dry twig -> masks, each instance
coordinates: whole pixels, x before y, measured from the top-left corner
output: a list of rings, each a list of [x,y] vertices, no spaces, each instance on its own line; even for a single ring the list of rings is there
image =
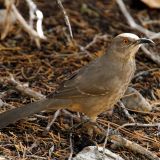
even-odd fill
[[[160,125],[160,123],[144,124],[142,123],[127,123],[125,124],[124,124],[116,129],[116,130],[120,130],[118,129],[131,126],[142,127],[159,127]]]
[[[53,124],[59,115],[61,110],[59,110],[61,109],[57,110],[54,114],[52,121],[49,123],[48,124],[45,130],[48,132],[50,129],[50,128]]]
[[[124,0],[116,0],[117,3],[121,11],[125,17],[130,27],[131,27],[139,31],[149,37],[150,36],[152,36],[156,34],[156,33],[144,28],[138,24],[137,24],[133,18],[127,10],[127,9],[123,1]]]
[[[45,38],[42,27],[43,15],[43,14],[37,7],[35,3],[31,0],[26,0],[26,1],[28,5],[30,10],[29,9],[30,17],[30,25],[33,29],[33,20],[36,19],[37,19],[36,28],[37,32],[40,38],[41,36],[42,39]]]
[[[105,40],[108,39],[108,35],[107,34],[103,35],[98,34],[94,36],[93,40],[84,47],[83,46],[83,50],[86,50],[92,46],[96,43],[98,42],[96,41],[103,39],[101,40]]]
[[[73,40],[73,36],[72,29],[70,23],[69,18],[62,4],[61,0],[57,0],[57,2],[61,9],[64,15],[65,20],[66,24],[68,27],[70,35],[70,36]]]
[[[127,10],[127,9],[123,1],[124,0],[116,0],[117,3],[120,9],[127,21],[130,27],[132,27],[132,28],[137,30],[144,34],[148,37],[153,40],[153,39],[160,38],[160,32],[158,33],[153,32],[147,29],[146,29],[138,24],[137,24],[133,18]],[[142,49],[148,58],[149,57],[151,59],[160,66],[160,56],[157,55],[153,53],[149,53],[151,52],[146,48],[143,45]]]
[[[103,145],[103,158],[105,154],[105,149],[108,139],[110,127],[110,124],[108,122],[108,129],[107,129],[105,141]]]
[[[134,75],[133,79],[135,79],[140,76],[144,76],[145,74],[145,76],[154,71],[160,71],[160,68],[152,68],[154,69],[150,69],[145,71],[141,71]]]
[[[143,141],[147,141],[153,143],[158,143],[156,144],[160,145],[160,143],[151,138],[147,136],[145,136],[141,134],[133,133],[129,130],[124,128],[119,128],[119,132],[120,131],[124,134],[125,134],[130,137],[134,138],[140,141],[143,140]],[[109,122],[110,126],[111,126],[116,129],[121,126],[117,124],[110,121],[102,120],[104,119],[98,119],[98,122],[102,125],[107,127]]]
[[[119,100],[119,105],[122,109],[125,114],[125,115],[131,122],[135,122],[134,118],[133,118],[125,107],[123,103],[120,101]]]
[[[155,54],[151,53],[150,52],[146,47],[142,46],[141,47],[146,56],[151,59],[160,66],[160,56]]]
[[[72,131],[70,134],[70,140],[69,138],[70,142],[70,148],[69,146],[70,150],[70,154],[68,160],[72,160],[73,154],[73,150],[72,137]],[[73,127],[73,118],[71,118],[71,127]]]

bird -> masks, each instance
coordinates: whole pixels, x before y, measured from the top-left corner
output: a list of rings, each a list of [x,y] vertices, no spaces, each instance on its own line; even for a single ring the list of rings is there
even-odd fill
[[[0,114],[0,129],[4,128],[10,124],[14,123],[19,120],[44,110],[50,112],[60,109],[67,109],[75,112],[79,112],[83,113],[88,116],[91,121],[96,122],[97,116],[101,113],[105,111],[113,109],[114,105],[121,99],[125,92],[133,76],[136,69],[135,56],[141,45],[147,43],[153,44],[154,43],[151,39],[145,38],[140,38],[136,35],[132,33],[121,33],[112,39],[111,43],[106,52],[101,56],[81,68],[71,76],[68,80],[64,81],[56,91],[52,95],[47,97],[46,99],[35,102],[19,107],[4,112]]]

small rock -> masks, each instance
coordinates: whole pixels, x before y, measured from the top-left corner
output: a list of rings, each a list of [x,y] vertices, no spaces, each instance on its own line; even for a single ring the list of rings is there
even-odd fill
[[[114,153],[107,149],[105,149],[104,157],[103,154],[103,147],[89,146],[87,147],[86,147],[73,158],[73,160],[116,160],[114,159],[119,160],[125,160],[118,155]]]
[[[0,99],[0,107],[4,106],[4,102]]]
[[[152,108],[148,101],[135,89],[131,87],[128,87],[127,91],[125,93],[124,98],[123,96],[122,101],[126,108],[133,110],[140,111],[145,111],[147,112],[152,110]]]
[[[0,160],[9,160],[9,159],[2,156],[0,156]]]

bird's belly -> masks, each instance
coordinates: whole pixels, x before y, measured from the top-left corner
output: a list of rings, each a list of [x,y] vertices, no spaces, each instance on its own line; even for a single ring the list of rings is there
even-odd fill
[[[134,72],[134,70],[130,69],[128,70],[130,71],[126,70],[125,74],[118,77],[119,76],[115,76],[111,81],[110,85],[106,85],[106,88],[108,88],[108,94],[107,91],[105,95],[94,96],[83,98],[74,99],[74,101],[70,107],[68,108],[73,111],[77,111],[82,112],[89,116],[90,118],[94,119],[101,113],[108,110],[112,109],[114,104],[115,105],[118,102],[125,92],[130,82]],[[120,77],[122,76],[123,78]],[[130,65],[129,67],[131,67]]]

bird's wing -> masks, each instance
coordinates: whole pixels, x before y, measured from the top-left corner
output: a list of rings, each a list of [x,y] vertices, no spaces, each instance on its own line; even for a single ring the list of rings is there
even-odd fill
[[[103,85],[101,79],[104,73],[103,72],[102,67],[103,67],[99,62],[98,60],[90,63],[89,65],[82,68],[76,73],[75,74],[71,76],[71,78],[64,82],[62,86],[58,89],[54,95],[55,98],[81,98],[89,96],[92,96],[105,95],[108,93],[108,89]]]

